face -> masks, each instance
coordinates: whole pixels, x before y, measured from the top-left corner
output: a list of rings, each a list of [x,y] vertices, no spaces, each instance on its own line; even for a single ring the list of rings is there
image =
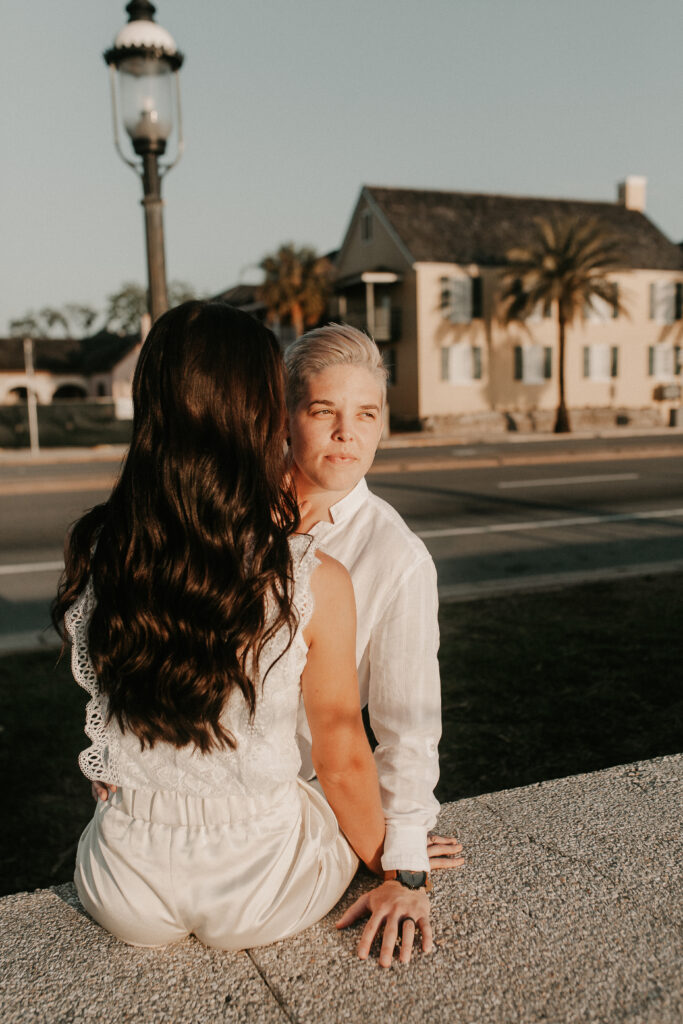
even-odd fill
[[[342,365],[327,368],[311,378],[303,398],[289,420],[292,453],[299,494],[327,491],[341,496],[352,490],[371,466],[382,430],[382,390],[372,374],[366,367]]]

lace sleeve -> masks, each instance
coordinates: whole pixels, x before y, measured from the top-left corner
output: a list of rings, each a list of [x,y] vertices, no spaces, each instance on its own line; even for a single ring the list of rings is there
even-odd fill
[[[85,588],[75,603],[65,613],[65,626],[72,643],[71,666],[74,680],[92,696],[86,707],[85,733],[93,744],[78,755],[79,766],[84,775],[91,780],[105,781],[117,785],[121,784],[113,749],[117,744],[113,731],[108,727],[106,698],[101,694],[97,678],[88,650],[88,627],[96,601],[92,579],[89,580]]]
[[[318,544],[313,537],[306,535],[294,535],[290,540],[294,564],[295,602],[299,617],[298,632],[300,636],[310,620],[314,609],[314,601],[311,586],[311,576],[316,567],[321,564],[317,556]]]

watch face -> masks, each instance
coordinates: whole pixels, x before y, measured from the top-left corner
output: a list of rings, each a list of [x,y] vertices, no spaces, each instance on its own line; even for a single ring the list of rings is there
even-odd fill
[[[397,870],[397,880],[406,887],[412,889],[418,889],[426,885],[427,873],[424,871],[417,871]]]

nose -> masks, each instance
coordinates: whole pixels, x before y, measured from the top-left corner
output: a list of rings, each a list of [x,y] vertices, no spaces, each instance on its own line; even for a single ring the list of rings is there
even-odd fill
[[[339,417],[335,423],[334,438],[342,442],[347,442],[353,439],[353,432],[351,422],[345,417]]]

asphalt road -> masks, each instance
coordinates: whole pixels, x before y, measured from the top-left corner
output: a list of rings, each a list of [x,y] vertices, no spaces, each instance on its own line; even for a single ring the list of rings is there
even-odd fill
[[[443,596],[456,599],[613,573],[634,573],[663,570],[683,562],[683,435],[582,441],[572,439],[518,444],[507,442],[467,446],[446,444],[380,451],[370,482],[371,489],[394,505],[426,543],[436,562]],[[58,580],[65,529],[83,510],[104,499],[118,468],[118,459],[61,464],[34,465],[0,464],[0,637],[41,629],[48,623],[47,607]]]

